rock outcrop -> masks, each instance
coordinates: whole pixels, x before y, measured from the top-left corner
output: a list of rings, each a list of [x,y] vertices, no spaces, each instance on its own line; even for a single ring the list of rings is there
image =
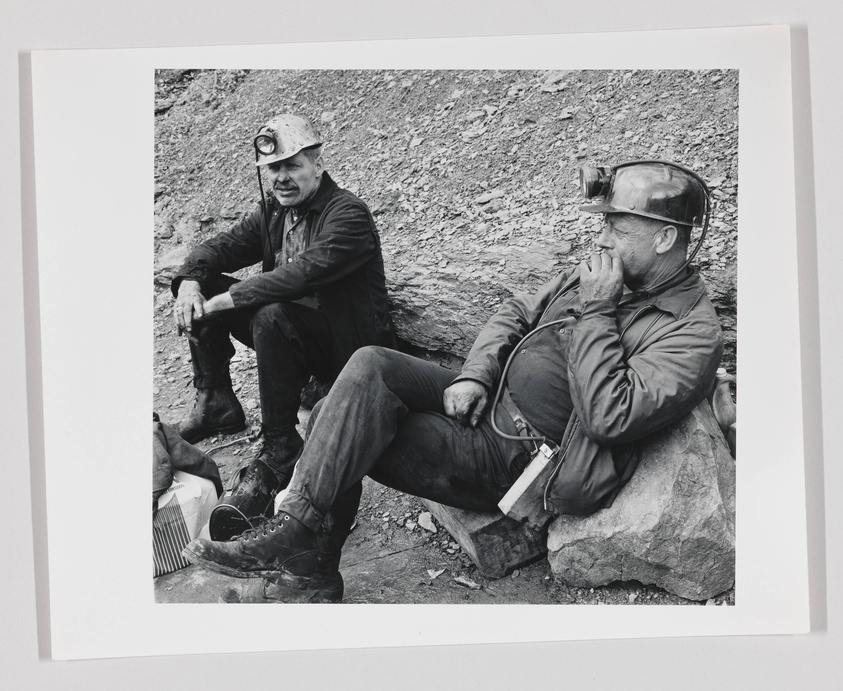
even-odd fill
[[[634,580],[656,585],[682,597],[694,600],[704,600],[733,587],[735,575],[735,463],[706,400],[686,418],[654,436],[642,448],[641,462],[632,479],[622,490],[612,506],[587,517],[564,516],[553,520],[548,536],[549,560],[553,571],[560,580],[577,587],[595,587],[618,581]]]
[[[501,578],[512,573],[516,569],[540,558],[547,550],[544,532],[531,529],[528,525],[509,518],[498,511],[478,512],[454,508],[429,500],[423,502],[469,556],[483,576],[490,578]]]

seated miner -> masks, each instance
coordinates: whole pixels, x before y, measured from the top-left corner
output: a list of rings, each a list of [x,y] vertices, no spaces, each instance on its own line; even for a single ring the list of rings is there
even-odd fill
[[[230,230],[203,242],[190,253],[172,284],[176,325],[189,338],[196,393],[195,406],[175,427],[183,438],[193,444],[213,434],[237,432],[245,427],[245,414],[232,388],[228,364],[235,351],[229,336],[254,349],[256,356],[263,438],[262,448],[252,462],[238,473],[233,490],[225,495],[211,517],[210,530],[214,539],[228,539],[271,513],[274,496],[288,483],[304,442],[296,430],[301,391],[312,375],[328,382],[335,377],[355,349],[370,343],[393,348],[395,341],[389,315],[380,240],[367,204],[337,185],[324,169],[321,139],[311,122],[295,115],[282,114],[261,128],[254,141],[261,202],[256,210]],[[260,263],[263,272],[239,281],[227,274]],[[262,168],[271,186],[271,194],[263,195]]]
[[[234,577],[262,577],[273,589],[274,601],[338,601],[344,587],[338,568],[341,549],[355,518],[364,475],[404,492],[466,510],[493,511],[536,453],[549,453],[554,465],[542,495],[550,513],[586,515],[611,504],[638,464],[637,441],[686,416],[710,392],[722,352],[722,331],[700,275],[687,259],[692,227],[706,227],[709,214],[708,189],[697,175],[677,165],[663,162],[632,162],[612,168],[588,168],[580,172],[585,196],[603,198],[583,210],[604,214],[604,226],[591,259],[551,280],[533,295],[517,296],[505,302],[479,334],[458,376],[445,368],[383,348],[369,347],[356,351],[316,412],[292,480],[276,514],[264,524],[226,543],[195,539],[183,553],[192,562]]]

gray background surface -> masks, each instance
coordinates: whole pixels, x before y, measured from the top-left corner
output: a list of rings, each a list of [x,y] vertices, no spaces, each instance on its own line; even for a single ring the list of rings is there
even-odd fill
[[[1,604],[0,687],[12,689],[151,689],[158,685],[185,689],[254,688],[271,682],[290,689],[509,688],[528,686],[595,688],[774,689],[843,687],[840,580],[843,470],[837,460],[843,444],[843,367],[838,354],[843,344],[837,266],[843,243],[836,224],[843,173],[839,164],[841,152],[841,6],[834,1],[760,0],[678,4],[664,0],[567,4],[525,0],[519,3],[374,0],[356,7],[336,1],[305,4],[240,2],[236,9],[221,0],[158,0],[129,4],[92,0],[72,4],[49,0],[21,3],[0,0],[0,81],[0,196],[3,212],[0,233],[2,328],[0,332],[0,422],[4,476],[4,553],[0,561]],[[49,659],[44,507],[31,502],[44,494],[38,361],[30,355],[38,351],[34,181],[28,52],[34,49],[215,45],[327,40],[585,32],[785,24],[792,25],[793,76],[802,335],[812,622],[811,635],[613,641],[148,658],[57,663]],[[73,161],[55,161],[73,175]],[[96,539],[95,529],[79,539]]]

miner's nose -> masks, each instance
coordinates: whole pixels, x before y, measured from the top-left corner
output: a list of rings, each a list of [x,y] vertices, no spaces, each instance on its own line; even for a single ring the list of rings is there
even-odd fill
[[[613,248],[613,244],[611,238],[608,226],[604,225],[602,229],[601,233],[597,240],[597,245],[602,249],[608,250]]]
[[[283,166],[279,165],[277,166],[270,166],[270,172],[275,180],[288,178],[287,169]]]

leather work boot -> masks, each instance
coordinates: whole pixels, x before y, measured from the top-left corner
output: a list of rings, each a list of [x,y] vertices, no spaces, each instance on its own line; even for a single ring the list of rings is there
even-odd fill
[[[259,580],[255,579],[244,580],[244,585],[236,588],[228,588],[219,597],[219,603],[302,604],[333,604],[342,602],[343,585],[341,577],[338,573],[339,583],[328,587],[314,582],[309,588],[293,588],[278,584],[273,577],[265,577]]]
[[[318,552],[315,566],[309,587],[304,590],[298,589],[298,598],[291,588],[287,587],[283,581],[279,582],[272,576],[265,578],[265,595],[268,599],[286,602],[327,603],[336,603],[342,600],[344,589],[344,583],[338,567],[341,556],[341,552],[332,552],[322,551],[321,541],[317,535]]]
[[[312,577],[317,561],[316,534],[289,514],[280,511],[258,528],[249,530],[228,542],[218,542],[201,539],[195,539],[184,548],[182,555],[190,562],[229,576],[244,578],[267,576],[289,588],[306,589],[311,586]]]
[[[209,521],[209,531],[211,539],[217,541],[227,541],[247,529],[256,528],[267,518],[274,514],[274,501],[278,492],[287,487],[292,476],[293,470],[303,447],[303,441],[297,432],[281,436],[266,434],[262,448],[256,458],[237,474],[233,488],[225,493],[211,513]]]
[[[219,602],[224,603],[299,603],[310,604],[339,603],[342,599],[344,588],[344,582],[339,570],[340,552],[323,552],[322,530],[317,535],[317,549],[316,564],[309,585],[305,588],[289,586],[284,578],[279,578],[277,574],[269,574],[259,581],[251,579],[238,586],[229,588],[220,595]]]
[[[319,528],[316,538],[317,556],[310,584],[305,588],[292,588],[272,573],[259,582],[251,581],[238,588],[230,588],[220,596],[220,603],[341,603],[344,591],[344,583],[339,568],[342,549],[354,525],[362,491],[362,483],[358,483],[338,497]]]
[[[196,390],[196,397],[194,405],[185,418],[174,425],[175,429],[185,441],[194,444],[215,434],[229,434],[241,431],[246,427],[246,418],[243,410],[231,387],[217,387]]]

